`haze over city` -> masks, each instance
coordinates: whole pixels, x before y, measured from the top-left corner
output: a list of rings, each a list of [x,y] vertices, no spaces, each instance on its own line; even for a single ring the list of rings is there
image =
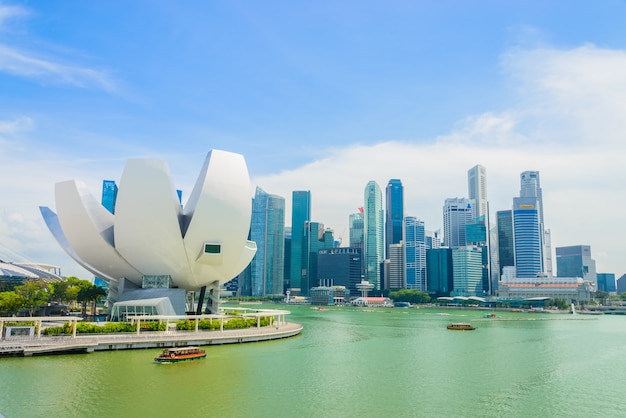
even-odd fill
[[[288,224],[292,190],[312,191],[312,220],[325,224],[348,246],[348,215],[363,205],[363,192],[368,180],[376,180],[383,190],[389,178],[401,178],[405,192],[405,214],[424,220],[428,231],[442,228],[442,205],[448,197],[467,197],[467,170],[479,163],[486,168],[491,213],[510,208],[520,189],[519,173],[532,169],[541,172],[546,227],[552,231],[552,247],[589,244],[599,272],[626,273],[619,239],[626,232],[615,208],[624,205],[624,171],[626,119],[626,5],[622,2],[462,2],[323,2],[297,4],[290,2],[109,2],[105,4],[71,1],[56,4],[0,0],[0,194],[0,258],[10,261],[30,261],[61,265],[63,275],[90,276],[62,252],[40,217],[38,205],[54,207],[54,183],[70,179],[81,180],[99,198],[103,179],[119,180],[127,158],[160,158],[167,162],[185,203],[208,150],[215,148],[244,154],[251,175],[251,198],[255,186],[286,198]]]

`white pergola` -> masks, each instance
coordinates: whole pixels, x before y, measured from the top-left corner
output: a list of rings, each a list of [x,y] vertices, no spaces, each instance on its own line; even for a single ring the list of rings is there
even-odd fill
[[[43,322],[67,322],[71,324],[72,328],[72,336],[76,337],[77,322],[83,319],[79,317],[69,316],[58,317],[0,317],[0,336],[3,336],[4,327],[6,323],[24,322],[35,323],[37,331],[37,338],[41,338],[41,334]]]

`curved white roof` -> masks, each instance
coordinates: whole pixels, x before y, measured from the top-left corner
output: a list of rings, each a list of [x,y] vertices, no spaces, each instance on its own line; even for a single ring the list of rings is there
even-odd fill
[[[196,290],[205,285],[217,281],[223,283],[238,275],[251,261],[256,251],[256,244],[247,240],[251,214],[250,183],[246,164],[242,155],[213,149],[207,157],[185,208],[181,208],[167,165],[163,161],[148,159],[133,159],[128,161],[120,181],[115,214],[110,213],[73,180],[57,183],[55,190],[58,215],[47,208],[41,208],[42,214],[50,230],[64,250],[81,265],[99,277],[111,281],[124,277],[140,286],[143,275],[170,275],[175,286],[189,290]]]

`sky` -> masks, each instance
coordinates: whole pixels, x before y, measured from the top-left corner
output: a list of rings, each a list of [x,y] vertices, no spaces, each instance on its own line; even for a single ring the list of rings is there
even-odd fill
[[[390,178],[402,179],[406,214],[423,220],[428,231],[442,228],[442,208],[446,198],[467,196],[467,170],[478,164],[486,166],[488,195],[492,220],[496,211],[509,209],[520,188],[520,173],[532,169],[540,172],[546,227],[551,230],[553,247],[589,244],[599,272],[626,274],[626,260],[622,238],[626,232],[621,211],[626,201],[626,1],[394,1],[167,1],[151,0],[92,2],[79,1],[47,2],[0,0],[0,258],[6,261],[27,261],[59,265],[64,276],[91,277],[63,252],[43,223],[38,206],[54,207],[54,183],[76,178],[99,199],[103,179],[119,180],[128,158],[156,158],[166,160],[177,188],[183,190],[183,202],[190,193],[207,153],[215,148],[244,154],[251,176],[251,198],[256,186],[286,199],[286,222],[289,227],[292,190],[312,191],[312,219],[332,229],[345,246],[349,244],[348,217],[363,205],[365,184],[374,179],[383,191]]]

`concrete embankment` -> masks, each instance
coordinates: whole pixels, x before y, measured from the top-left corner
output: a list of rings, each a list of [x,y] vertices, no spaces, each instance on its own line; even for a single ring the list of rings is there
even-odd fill
[[[302,330],[302,325],[294,323],[284,323],[278,329],[272,326],[256,328],[216,331],[177,331],[155,332],[143,332],[139,334],[102,334],[80,335],[73,337],[45,337],[16,340],[9,340],[0,342],[0,356],[26,356],[77,353],[87,353],[98,351],[158,348],[188,346],[188,345],[201,346],[255,342],[286,338],[300,334]]]

